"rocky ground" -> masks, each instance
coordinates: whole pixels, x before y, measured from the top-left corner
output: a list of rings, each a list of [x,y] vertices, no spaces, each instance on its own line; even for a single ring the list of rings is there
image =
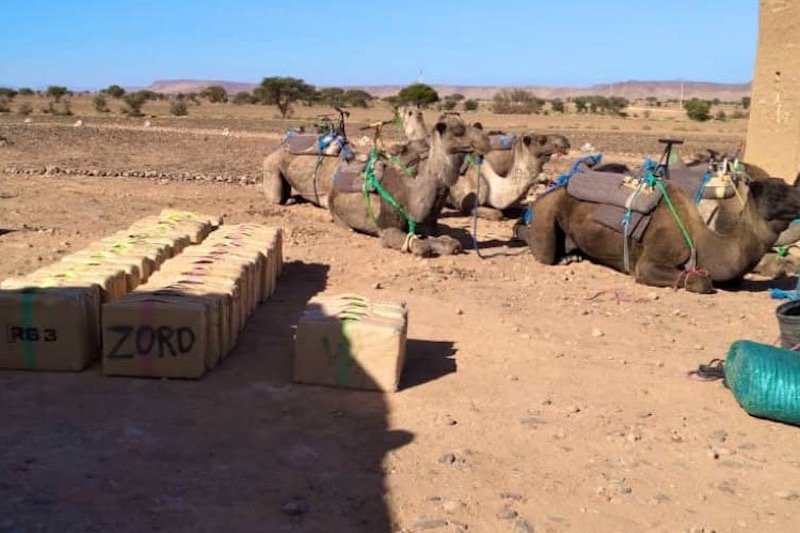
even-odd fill
[[[699,364],[723,356],[734,339],[747,338],[772,344],[778,335],[773,302],[765,291],[776,282],[750,278],[742,289],[703,296],[637,285],[628,277],[589,263],[547,267],[537,264],[525,249],[508,242],[512,221],[478,223],[485,260],[470,252],[455,257],[421,260],[380,248],[377,240],[334,226],[326,212],[305,204],[275,208],[264,205],[258,188],[241,177],[259,178],[258,163],[271,135],[222,137],[215,126],[183,133],[119,128],[19,125],[17,121],[0,129],[14,143],[0,148],[0,278],[26,272],[168,206],[224,215],[227,222],[256,221],[284,227],[287,265],[275,299],[258,308],[232,356],[200,382],[104,378],[96,365],[79,374],[0,372],[0,531],[143,531],[148,530],[331,531],[797,531],[800,470],[796,428],[749,417],[720,382],[701,382],[686,375]],[[292,327],[306,301],[315,294],[347,292],[407,301],[410,309],[408,356],[400,392],[385,395],[296,385],[291,383]],[[649,153],[652,138],[632,149],[622,133],[594,132],[578,136],[604,150],[619,135],[618,157]],[[448,215],[442,222],[468,245],[468,219]],[[734,144],[732,136],[705,139],[701,135],[692,142]],[[147,178],[112,176],[133,171],[165,173]],[[184,180],[183,173],[214,178]]]

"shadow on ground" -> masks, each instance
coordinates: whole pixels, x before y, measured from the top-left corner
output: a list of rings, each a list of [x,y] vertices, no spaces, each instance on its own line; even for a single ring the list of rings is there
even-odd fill
[[[328,267],[322,264],[287,263],[275,297],[255,311],[232,354],[200,381],[103,378],[98,364],[81,373],[0,372],[0,524],[12,531],[233,531],[242,532],[351,531],[386,532],[394,529],[386,503],[382,461],[387,453],[412,441],[412,433],[388,430],[386,402],[381,394],[292,384],[292,328],[309,298],[326,287]],[[404,388],[413,386],[455,370],[452,343],[413,341],[409,345],[409,370],[404,377]]]

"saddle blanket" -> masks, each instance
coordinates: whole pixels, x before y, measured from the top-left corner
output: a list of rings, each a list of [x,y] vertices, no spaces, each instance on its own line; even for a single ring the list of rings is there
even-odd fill
[[[343,193],[362,192],[363,188],[364,178],[363,174],[366,166],[365,162],[353,161],[342,161],[335,170],[332,180],[333,186],[336,190]],[[382,183],[386,164],[382,161],[378,161],[375,165],[374,171],[376,179]]]
[[[310,155],[337,156],[341,153],[342,145],[341,138],[331,134],[327,134],[322,136],[315,134],[303,134],[292,132],[286,134],[285,140],[289,153],[293,155]]]

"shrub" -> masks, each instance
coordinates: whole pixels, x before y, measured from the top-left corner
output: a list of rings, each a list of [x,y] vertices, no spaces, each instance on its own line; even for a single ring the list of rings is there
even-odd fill
[[[0,87],[0,97],[1,97],[5,98],[10,103],[13,99],[18,93],[19,92],[15,90],[10,88],[4,87]]]
[[[751,97],[749,96],[745,96],[741,98],[741,104],[743,108],[743,109],[748,110],[751,104]]]
[[[106,98],[102,94],[98,94],[93,97],[92,101],[94,108],[97,112],[103,113],[107,113],[110,111],[108,107]]]
[[[25,87],[27,88],[20,88],[18,92],[20,94],[18,95],[30,96],[34,94],[35,94],[33,90],[29,88]]]
[[[6,113],[10,112],[9,101],[6,97],[2,96],[0,96],[0,113]]]
[[[175,116],[184,116],[188,115],[188,107],[186,101],[182,99],[178,99],[171,102],[170,107],[170,113]]]
[[[550,105],[553,112],[559,113],[563,114],[565,111],[565,106],[564,102],[560,99],[556,98],[556,99],[551,100]]]
[[[718,110],[714,117],[716,121],[725,121],[727,120],[727,116],[725,112],[722,110]]]
[[[72,114],[70,105],[69,101],[65,100],[57,103],[59,104],[57,105],[53,102],[49,102],[49,104],[46,113],[56,116],[71,116]]]
[[[526,114],[537,114],[543,109],[544,101],[531,93],[522,89],[504,89],[494,95],[492,106],[493,112],[500,114],[509,114],[513,113]]]
[[[219,85],[213,85],[208,87],[201,92],[200,96],[207,99],[210,103],[224,103],[228,101],[228,95],[226,90],[223,86]]]
[[[684,103],[684,107],[688,116],[691,120],[703,122],[710,119],[710,102],[695,98],[692,99]]]
[[[234,105],[252,104],[256,103],[256,98],[249,92],[244,91],[236,93],[231,101]]]
[[[19,114],[23,116],[29,116],[33,111],[31,104],[26,102],[26,103],[21,104],[18,109],[18,114]]]
[[[122,112],[132,117],[138,117],[143,116],[141,109],[144,104],[147,100],[149,95],[144,91],[140,91],[133,93],[128,93],[124,95],[123,100],[127,107],[123,108]]]
[[[474,99],[469,99],[464,101],[463,105],[465,110],[468,111],[474,111],[478,109],[479,105],[478,101]]]

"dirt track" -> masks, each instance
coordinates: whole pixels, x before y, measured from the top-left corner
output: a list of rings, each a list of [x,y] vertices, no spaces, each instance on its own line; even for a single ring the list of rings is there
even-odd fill
[[[103,378],[97,365],[80,374],[0,372],[0,530],[377,531],[495,531],[796,531],[800,473],[797,429],[748,417],[721,384],[695,381],[685,374],[699,364],[724,355],[731,342],[742,337],[770,343],[777,337],[774,307],[765,290],[772,282],[750,280],[741,291],[702,296],[637,285],[628,277],[589,263],[555,267],[539,266],[524,248],[507,246],[511,222],[480,222],[479,231],[488,260],[469,254],[423,261],[380,248],[377,240],[333,226],[326,212],[306,205],[267,209],[257,187],[100,177],[0,175],[0,228],[14,231],[0,235],[0,278],[25,272],[167,206],[224,214],[229,222],[252,220],[285,228],[287,267],[275,299],[258,309],[231,358],[200,382]],[[292,385],[290,378],[292,325],[311,295],[346,291],[407,301],[410,307],[409,354],[400,393],[385,395]],[[170,137],[156,143],[131,137],[130,160],[194,173],[197,163],[212,172],[257,172],[257,161],[243,159],[264,148],[240,138],[229,160],[201,137],[180,142]],[[79,137],[71,146],[52,137],[17,142],[0,156],[0,168],[29,160],[44,165],[82,150]],[[85,142],[86,155],[104,168],[117,163],[116,148]],[[450,216],[442,221],[467,244],[467,219]]]

